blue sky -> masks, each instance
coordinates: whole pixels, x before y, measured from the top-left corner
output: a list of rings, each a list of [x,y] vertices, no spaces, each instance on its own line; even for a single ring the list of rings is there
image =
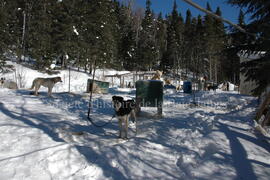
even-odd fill
[[[237,23],[237,21],[240,9],[236,7],[232,7],[232,6],[225,3],[225,0],[193,0],[193,2],[195,2],[203,7],[206,7],[206,3],[209,2],[213,11],[215,11],[218,6],[220,7],[222,12],[222,16],[227,19],[233,21],[231,22]],[[162,12],[163,15],[170,13],[172,10],[174,0],[151,0],[152,4],[152,8],[155,12],[156,13]],[[181,12],[184,17],[187,10],[188,9],[192,10],[191,11],[193,16],[197,16],[199,14],[204,15],[204,14],[183,1],[181,0],[176,0],[178,7],[178,11]],[[136,4],[136,6],[144,8],[146,0],[133,0]],[[127,2],[127,0],[118,0],[123,2]]]

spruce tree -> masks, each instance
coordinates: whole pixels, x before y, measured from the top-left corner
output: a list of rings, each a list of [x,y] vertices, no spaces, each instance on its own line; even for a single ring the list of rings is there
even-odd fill
[[[188,9],[186,12],[186,16],[184,30],[184,58],[184,67],[186,71],[186,74],[189,72],[187,71],[191,69],[191,62],[193,51],[192,47],[193,45],[193,34],[194,28],[192,24],[192,15],[190,10]]]
[[[74,46],[72,50],[74,53],[75,64],[78,68],[84,68],[84,69],[86,73],[88,69],[91,74],[92,63],[93,65],[93,60],[91,61],[90,62],[88,50],[89,48],[89,42],[86,36],[87,29],[86,20],[88,19],[84,18],[88,15],[88,8],[90,8],[90,3],[86,1],[82,0],[75,0],[73,7],[72,15],[73,23],[73,27],[72,25],[73,31],[72,41],[74,45]]]
[[[215,34],[214,19],[210,14],[209,16],[208,14],[204,16],[204,22],[205,30],[204,37],[206,53],[205,59],[207,60],[208,64],[208,71],[207,75],[208,79],[212,81],[214,80],[214,76],[215,58],[214,59],[215,51],[215,41],[216,43]],[[212,10],[209,3],[207,1],[207,10],[212,11]]]
[[[248,9],[245,11],[250,14],[251,14],[251,18],[252,22],[247,27],[248,32],[257,36],[255,40],[248,43],[245,47],[250,53],[254,53],[262,51],[265,51],[265,54],[260,58],[256,60],[246,62],[241,65],[243,65],[242,72],[248,75],[248,80],[255,80],[258,85],[253,91],[253,95],[260,95],[270,83],[270,70],[269,72],[270,66],[270,35],[269,33],[270,29],[269,24],[270,20],[270,14],[269,7],[270,9],[270,4],[264,1],[248,0],[228,0],[228,3],[239,6],[239,7]]]
[[[52,24],[51,28],[52,42],[53,42],[52,47],[54,49],[53,54],[54,54],[54,58],[59,59],[61,62],[62,67],[66,67],[68,63],[67,60],[68,60],[75,57],[76,55],[72,47],[77,44],[73,42],[75,38],[76,40],[76,35],[74,31],[75,26],[74,21],[74,17],[75,15],[73,10],[74,2],[73,0],[66,0],[62,1],[59,1],[54,4],[52,11]]]
[[[5,58],[4,54],[7,50],[10,43],[8,40],[8,32],[7,23],[8,15],[6,9],[7,11],[7,2],[5,1],[1,1],[0,6],[0,36],[1,40],[0,43],[0,72],[2,71],[5,63]]]
[[[242,49],[243,47],[245,50],[245,47],[244,47],[247,43],[247,35],[244,33],[236,29],[232,29],[232,32],[228,34],[229,38],[229,43],[226,51],[227,55],[227,60],[222,62],[222,67],[224,71],[225,75],[225,80],[229,80],[229,81],[234,83],[235,84],[239,84],[240,66],[240,59],[238,55],[238,54]],[[242,10],[240,10],[238,18],[238,25],[243,28],[247,27],[246,26],[244,18],[244,14]]]
[[[215,19],[214,22],[215,36],[214,38],[216,41],[214,48],[214,76],[215,82],[219,82],[225,79],[224,71],[224,68],[222,68],[221,63],[226,60],[225,58],[225,54],[227,39],[225,29],[225,27],[222,21],[220,20]],[[217,7],[215,14],[219,16],[222,16],[222,13],[219,7]]]
[[[157,21],[157,26],[156,26],[157,28],[156,39],[158,51],[158,56],[157,60],[159,61],[159,64],[161,64],[163,57],[166,51],[167,33],[166,21],[163,19],[162,14],[161,12],[158,16]]]
[[[151,2],[152,1],[148,0],[146,2],[146,6],[145,15],[142,21],[140,34],[138,46],[137,64],[139,65],[138,69],[145,70],[150,70],[158,63],[157,59],[158,55],[158,49],[156,45],[155,37],[156,31],[156,25],[154,21],[154,15],[152,11],[151,10]]]
[[[195,71],[196,72],[198,76],[200,76],[204,77],[206,74],[205,68],[206,70],[207,68],[207,67],[204,60],[205,51],[204,33],[204,28],[203,21],[201,15],[198,15],[197,20],[195,36],[194,44],[196,59],[196,61],[194,65]]]
[[[21,59],[22,49],[22,44],[23,24],[23,15],[25,12],[25,2],[24,0],[18,1],[8,1],[6,2],[7,24],[7,28],[8,34],[7,34],[9,43],[12,43],[12,46],[10,46],[10,50],[17,56],[17,59],[18,63]]]
[[[179,58],[178,49],[179,51],[178,36],[178,32],[177,25],[179,21],[178,22],[179,19],[178,14],[176,1],[174,1],[173,9],[171,14],[172,15],[168,16],[167,21],[168,25],[167,26],[167,50],[164,55],[162,60],[162,64],[161,64],[164,71],[174,70],[178,68],[177,65],[177,63]]]
[[[117,26],[116,19],[115,8],[113,4],[110,0],[101,0],[85,1],[81,0],[79,3],[81,8],[82,13],[80,17],[80,22],[78,25],[78,30],[80,34],[80,38],[83,40],[82,45],[84,48],[84,52],[82,53],[82,57],[84,61],[85,66],[91,67],[95,63],[99,67],[113,67],[115,63],[117,56],[117,51],[116,30]]]
[[[185,30],[184,27],[184,21],[182,16],[179,12],[178,19],[176,26],[176,35],[178,47],[178,54],[177,65],[177,69],[176,73],[179,74],[179,70],[185,66],[183,66],[184,62],[184,50],[185,46],[184,31]]]
[[[118,44],[119,50],[119,57],[124,68],[124,69],[129,70],[135,70],[136,64],[136,34],[135,29],[133,26],[133,20],[132,10],[130,4],[127,6],[123,6],[119,7],[118,17],[119,31],[118,29],[119,39],[119,46]]]
[[[205,68],[203,59],[205,54],[203,37],[204,31],[202,21],[202,19],[200,15],[196,18],[192,18],[190,26],[189,35],[189,39],[187,39],[187,47],[190,47],[189,53],[187,53],[187,54],[189,58],[189,64],[188,69],[193,73],[193,77],[196,78],[205,74]]]
[[[37,64],[36,63],[36,68],[40,70],[43,70],[50,67],[54,57],[54,50],[52,44],[54,43],[52,40],[52,18],[53,6],[55,5],[55,1],[53,0],[49,0],[47,1],[36,1],[33,5],[29,22],[29,26],[28,30],[29,36],[29,46],[32,48],[29,48],[29,54],[32,58],[36,60]]]

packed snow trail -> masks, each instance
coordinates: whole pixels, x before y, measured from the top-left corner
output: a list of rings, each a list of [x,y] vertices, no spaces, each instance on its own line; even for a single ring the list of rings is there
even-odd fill
[[[29,95],[28,91],[22,90],[14,91],[0,88],[0,179],[11,180],[35,180],[86,179],[212,179],[270,179],[270,154],[269,137],[264,137],[253,131],[252,117],[254,114],[256,102],[254,98],[237,94],[218,92],[203,92],[197,94],[198,107],[189,106],[193,96],[177,93],[164,95],[164,118],[155,117],[156,108],[143,108],[142,115],[139,119],[139,134],[134,138],[134,126],[131,122],[130,134],[131,140],[123,141],[117,139],[118,128],[116,120],[104,128],[97,128],[90,125],[86,120],[86,115],[88,103],[88,98],[81,95],[62,93],[53,93],[53,98],[48,98],[46,93],[42,92],[39,97]],[[112,95],[121,95],[125,97],[134,97],[134,92],[119,91],[115,89],[110,89],[110,93],[106,95],[95,95],[93,100],[96,104],[91,117],[98,123],[109,121],[113,113],[110,103]],[[83,135],[77,135],[73,132],[83,132]]]

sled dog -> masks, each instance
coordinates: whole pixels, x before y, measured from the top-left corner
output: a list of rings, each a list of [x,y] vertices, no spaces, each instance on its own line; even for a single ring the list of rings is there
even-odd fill
[[[52,92],[52,90],[54,86],[57,82],[62,82],[61,77],[56,77],[52,78],[38,78],[34,79],[33,84],[32,82],[32,87],[30,89],[31,91],[34,87],[35,89],[34,95],[38,95],[38,91],[40,87],[41,86],[48,87],[48,95],[51,96]]]
[[[211,90],[215,91],[219,88],[218,87],[217,85],[209,85],[208,87],[207,85],[207,90],[210,91]]]
[[[115,110],[116,114],[117,119],[118,117],[119,129],[119,138],[123,138],[122,135],[122,131],[126,132],[125,133],[124,139],[127,139],[128,129],[128,125],[130,116],[133,116],[134,119],[133,122],[135,121],[136,125],[136,133],[137,131],[137,121],[135,111],[135,107],[136,105],[134,100],[130,100],[124,101],[124,98],[120,96],[113,96],[112,99],[113,106]],[[124,123],[124,128],[123,126]]]
[[[15,89],[15,90],[18,89],[17,83],[13,81],[9,80],[4,79],[6,78],[1,78],[0,81],[0,87],[2,88]]]
[[[162,72],[158,70],[157,70],[153,77],[152,76],[151,80],[161,80],[161,75],[162,77],[163,72]]]

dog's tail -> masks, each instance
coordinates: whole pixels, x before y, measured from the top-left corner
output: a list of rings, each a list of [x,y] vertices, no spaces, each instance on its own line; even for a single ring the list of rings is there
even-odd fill
[[[35,79],[32,84],[31,88],[28,89],[31,90],[35,87]]]

